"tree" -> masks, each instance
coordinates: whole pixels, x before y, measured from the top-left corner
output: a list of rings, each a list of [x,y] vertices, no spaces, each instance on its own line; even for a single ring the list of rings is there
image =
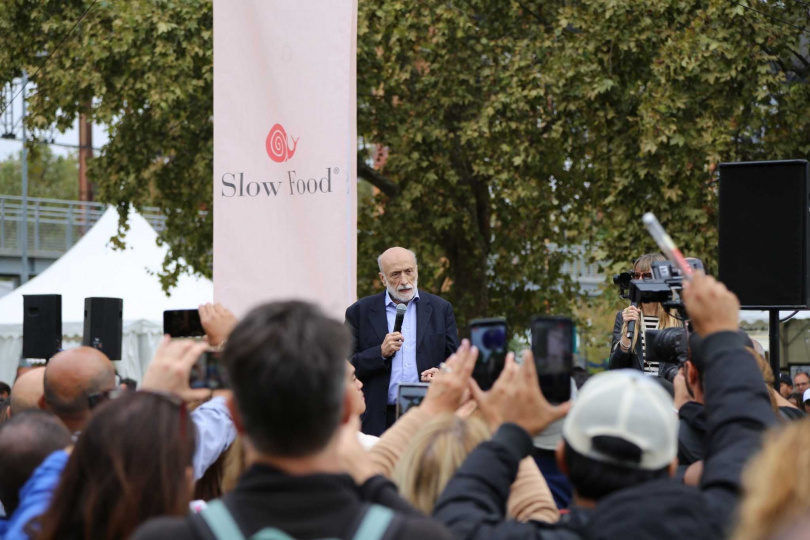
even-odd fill
[[[32,145],[28,152],[28,188],[29,196],[55,199],[74,200],[78,199],[78,162],[75,153],[65,156],[56,156],[48,146]],[[0,163],[0,194],[18,196],[22,195],[21,186],[21,152]]]
[[[212,276],[212,215],[210,210],[212,197],[213,127],[212,5],[210,0],[135,0],[124,2],[81,0],[13,0],[5,3],[0,15],[0,35],[4,35],[0,55],[0,81],[9,81],[24,69],[32,76],[34,91],[29,100],[29,128],[45,128],[54,122],[61,131],[71,126],[79,114],[85,113],[92,122],[109,125],[109,141],[99,156],[88,163],[88,177],[96,184],[96,199],[117,206],[123,233],[129,207],[158,206],[167,217],[166,228],[158,237],[170,247],[160,278],[165,288],[173,284],[182,272],[190,270]],[[82,23],[62,42],[86,10]],[[37,69],[49,52],[53,54],[37,74]]]
[[[808,151],[808,55],[804,37],[809,15],[802,3],[713,0],[466,0],[360,2],[358,21],[358,118],[360,175],[378,190],[360,190],[358,290],[362,295],[376,288],[375,255],[394,243],[412,247],[420,255],[420,287],[449,297],[461,319],[484,315],[506,315],[515,329],[525,328],[532,312],[570,313],[579,296],[562,270],[574,247],[582,248],[611,272],[654,246],[640,224],[641,213],[652,209],[684,250],[715,267],[716,165],[722,161],[805,157]],[[128,204],[160,206],[169,218],[162,238],[171,248],[163,276],[167,285],[187,266],[208,276],[211,272],[211,215],[199,211],[210,208],[212,157],[212,13],[210,0],[99,1],[34,79],[38,91],[31,99],[30,128],[56,121],[66,128],[81,111],[110,127],[111,141],[89,168],[100,198],[125,211]],[[91,0],[10,0],[0,14],[0,81],[37,68],[39,52],[51,52],[89,5]],[[370,164],[372,148],[387,147],[388,158],[375,167]]]
[[[559,267],[564,257],[549,246],[582,246],[609,271],[628,266],[633,257],[656,248],[639,222],[644,211],[654,211],[686,253],[704,258],[711,270],[716,263],[716,165],[722,161],[805,157],[809,149],[808,118],[798,112],[808,107],[808,60],[803,38],[809,15],[799,3],[652,0],[508,1],[423,2],[402,0],[361,4],[359,35],[359,131],[364,139],[388,147],[390,155],[382,170],[361,171],[380,191],[373,209],[383,217],[362,222],[371,240],[360,245],[366,256],[392,242],[411,243],[432,256],[444,255],[448,261],[430,273],[436,288],[443,278],[453,283],[447,293],[467,315],[505,314],[519,326],[535,311],[569,311],[576,299],[560,283]]]

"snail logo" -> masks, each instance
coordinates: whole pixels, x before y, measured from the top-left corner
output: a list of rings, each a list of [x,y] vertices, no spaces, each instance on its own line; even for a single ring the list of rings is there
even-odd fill
[[[274,161],[278,163],[286,162],[294,156],[299,138],[293,139],[288,136],[283,126],[277,123],[271,129],[266,139],[266,150],[269,157]],[[292,139],[292,146],[288,143]]]

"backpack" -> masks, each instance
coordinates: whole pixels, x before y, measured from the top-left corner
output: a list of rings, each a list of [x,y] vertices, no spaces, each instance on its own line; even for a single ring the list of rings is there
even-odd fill
[[[290,536],[279,529],[270,527],[259,530],[248,539],[244,535],[225,504],[220,500],[210,501],[206,508],[198,514],[206,524],[217,540],[295,540]],[[370,504],[367,508],[351,540],[382,540],[394,517],[394,513],[391,509],[374,504]]]

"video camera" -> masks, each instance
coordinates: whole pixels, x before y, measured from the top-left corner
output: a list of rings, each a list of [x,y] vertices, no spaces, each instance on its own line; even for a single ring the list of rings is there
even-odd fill
[[[675,309],[682,315],[677,318],[686,319],[687,315],[680,297],[680,292],[683,287],[683,276],[679,268],[668,261],[652,262],[651,269],[652,279],[634,280],[631,272],[625,272],[613,276],[613,283],[619,286],[621,298],[628,299],[635,305],[643,303],[660,303],[669,314],[670,309]],[[704,270],[703,262],[695,258],[686,258],[687,262],[693,270]]]

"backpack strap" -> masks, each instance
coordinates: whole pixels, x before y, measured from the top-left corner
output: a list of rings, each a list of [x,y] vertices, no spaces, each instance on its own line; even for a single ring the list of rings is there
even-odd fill
[[[394,517],[394,513],[391,509],[375,504],[371,504],[368,508],[358,528],[353,537],[353,540],[382,540]]]
[[[230,512],[222,501],[218,499],[209,502],[206,508],[198,514],[203,519],[214,535],[219,540],[245,540],[245,538]]]

